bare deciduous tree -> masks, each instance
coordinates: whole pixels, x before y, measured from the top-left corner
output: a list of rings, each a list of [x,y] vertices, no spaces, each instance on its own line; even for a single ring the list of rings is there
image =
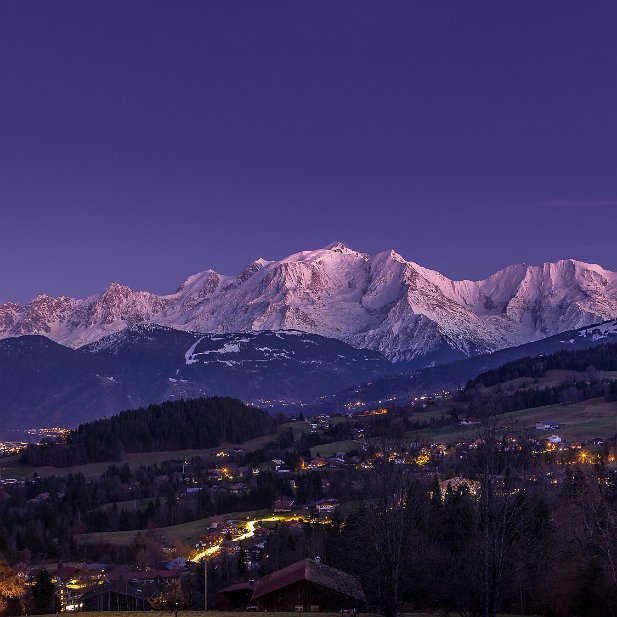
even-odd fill
[[[363,483],[365,498],[361,512],[360,536],[358,540],[365,545],[366,562],[376,582],[378,609],[387,617],[393,617],[397,614],[401,581],[406,558],[413,551],[414,535],[422,510],[428,506],[424,491],[412,481],[410,467],[389,462],[386,455],[365,475]]]
[[[529,541],[535,525],[533,513],[521,488],[517,473],[515,452],[507,450],[505,438],[498,435],[495,423],[489,420],[482,431],[479,445],[475,453],[475,469],[480,486],[476,511],[476,536],[469,566],[477,572],[476,578],[481,599],[481,614],[485,617],[495,617],[500,605],[504,591],[515,579],[521,560],[525,560],[529,547]]]

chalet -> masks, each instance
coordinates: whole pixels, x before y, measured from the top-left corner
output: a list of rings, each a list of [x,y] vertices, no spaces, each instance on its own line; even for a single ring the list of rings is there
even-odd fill
[[[222,481],[224,477],[224,474],[222,470],[217,468],[210,468],[206,470],[206,473],[209,479],[213,481]]]
[[[314,505],[316,509],[319,514],[327,514],[331,513],[340,505],[339,501],[333,498],[326,498],[315,501]]]
[[[226,534],[234,534],[237,530],[240,525],[241,527],[241,521],[232,519],[229,519],[224,522],[224,524],[222,528],[222,532]]]
[[[70,610],[76,610],[80,608],[80,597],[85,587],[91,583],[88,573],[82,567],[64,566],[59,566],[51,580],[54,582],[61,611]]]
[[[303,559],[275,572],[260,578],[255,585],[251,601],[259,610],[274,611],[334,611],[359,608],[364,602],[364,594],[360,583],[356,578],[349,574],[321,563],[317,560]]]
[[[540,422],[536,422],[535,426],[536,430],[556,430],[560,428],[560,424],[558,422],[552,421],[538,421]]]
[[[220,552],[229,556],[239,556],[241,549],[240,542],[236,542],[231,540],[224,539],[220,544]]]
[[[209,526],[208,531],[212,533],[213,533],[220,529],[222,525],[222,521],[212,521]]]
[[[230,493],[238,495],[246,492],[249,490],[247,485],[242,483],[237,483],[229,486],[228,489]]]
[[[328,464],[325,458],[318,456],[309,461],[309,462],[306,466],[307,468],[312,469],[317,468],[324,467]]]
[[[88,611],[141,611],[152,610],[151,599],[159,592],[159,588],[152,584],[136,583],[128,581],[116,581],[95,587],[85,592],[81,597],[78,605],[81,610]]]
[[[187,559],[181,557],[177,557],[172,560],[163,564],[163,568],[170,570],[180,570],[186,567],[187,563]]]
[[[295,501],[288,499],[279,499],[274,503],[273,510],[274,513],[284,513],[291,512],[295,505]]]
[[[186,487],[180,492],[180,497],[182,497],[199,494],[204,489],[201,487]]]
[[[180,578],[182,573],[181,569],[156,569],[134,570],[129,566],[115,566],[106,572],[106,580],[111,583],[117,582],[122,583],[126,582],[138,584],[159,584],[176,581]]]
[[[66,583],[75,578],[82,572],[81,568],[73,566],[66,566],[60,565],[57,569],[54,576],[54,582],[59,583]]]

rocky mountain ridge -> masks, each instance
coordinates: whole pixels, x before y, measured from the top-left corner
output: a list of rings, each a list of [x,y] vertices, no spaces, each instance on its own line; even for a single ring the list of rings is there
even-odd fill
[[[101,293],[82,299],[40,295],[24,305],[8,302],[0,305],[0,338],[39,334],[75,349],[136,324],[149,323],[204,333],[222,333],[294,329],[342,340],[356,347],[377,350],[393,362],[403,361],[419,366],[507,348],[617,317],[617,274],[599,266],[570,259],[533,266],[523,264],[510,266],[480,281],[456,281],[389,251],[370,256],[337,243],[318,250],[300,252],[278,261],[255,260],[236,276],[227,276],[208,270],[188,277],[172,295],[158,295],[113,283]]]

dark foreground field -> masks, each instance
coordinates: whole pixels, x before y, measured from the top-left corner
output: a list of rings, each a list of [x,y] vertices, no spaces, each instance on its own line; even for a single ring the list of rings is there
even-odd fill
[[[150,612],[138,611],[129,611],[125,612],[113,611],[105,611],[101,612],[81,612],[77,614],[83,617],[144,617],[144,615],[156,615],[156,617],[175,617],[174,612],[148,611]],[[257,614],[255,612],[207,611],[178,611],[178,617],[222,617],[246,617]],[[418,617],[454,617],[458,614],[452,613],[400,613],[401,616]],[[297,616],[299,613],[287,612],[267,612],[268,617],[286,617]],[[316,617],[340,617],[340,613],[315,612],[310,614]],[[373,617],[374,613],[359,613],[358,616]],[[499,614],[498,617],[515,617],[508,614]],[[56,617],[54,616],[42,616],[45,617]],[[531,615],[527,617],[535,617]]]

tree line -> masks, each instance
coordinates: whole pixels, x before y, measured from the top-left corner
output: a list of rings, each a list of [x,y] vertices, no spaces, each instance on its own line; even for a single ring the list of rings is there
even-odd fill
[[[62,467],[102,461],[121,461],[125,453],[209,448],[216,447],[224,442],[240,443],[256,437],[273,433],[276,429],[276,422],[268,413],[233,398],[221,397],[211,397],[166,402],[124,412],[109,418],[83,424],[73,431],[62,441],[45,441],[40,444],[28,446],[22,455],[22,462],[32,465],[51,465]]]
[[[480,384],[487,388],[504,382],[523,377],[532,378],[542,377],[550,370],[565,370],[582,372],[593,366],[596,370],[617,371],[617,344],[603,344],[587,349],[557,352],[545,356],[527,357],[505,364],[498,368],[487,371],[468,382],[465,389],[469,389]]]

